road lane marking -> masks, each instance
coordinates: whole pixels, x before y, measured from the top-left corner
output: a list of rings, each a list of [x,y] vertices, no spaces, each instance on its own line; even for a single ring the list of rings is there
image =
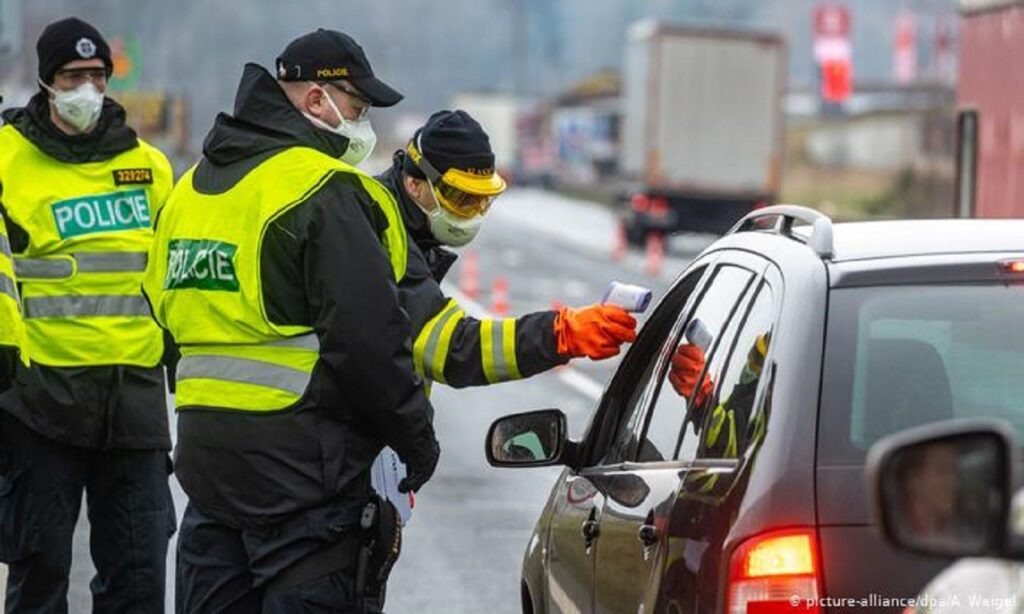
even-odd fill
[[[604,389],[604,385],[569,365],[555,368],[556,375],[562,382],[590,400],[595,401],[600,399]],[[484,306],[470,298],[445,281],[441,286],[443,291],[449,296],[453,297],[463,308],[468,315],[477,319],[495,318]]]
[[[603,394],[604,386],[595,380],[583,374],[570,366],[567,365],[558,369],[558,376],[563,382],[576,390],[585,396],[595,401],[599,400]]]

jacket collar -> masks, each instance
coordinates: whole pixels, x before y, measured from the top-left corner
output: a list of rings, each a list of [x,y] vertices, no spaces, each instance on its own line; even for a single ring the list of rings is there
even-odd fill
[[[77,164],[108,160],[139,145],[135,131],[125,124],[125,109],[111,98],[105,97],[101,113],[94,130],[87,134],[69,135],[61,131],[50,118],[50,104],[47,92],[41,91],[33,96],[25,107],[8,109],[1,114],[4,122],[10,125],[48,156],[64,163]]]
[[[348,148],[348,138],[316,127],[295,108],[273,76],[261,66],[250,63],[245,66],[237,91],[233,114],[220,113],[204,142],[203,153],[209,161],[217,165],[226,165],[270,150],[299,146],[310,147],[336,158],[341,156]]]

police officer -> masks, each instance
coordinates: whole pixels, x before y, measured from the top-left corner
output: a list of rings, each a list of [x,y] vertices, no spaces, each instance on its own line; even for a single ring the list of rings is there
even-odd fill
[[[6,457],[0,500],[0,560],[10,563],[6,603],[8,612],[65,612],[73,533],[85,490],[91,527],[91,552],[97,573],[90,584],[95,611],[160,611],[164,593],[166,548],[174,520],[168,482],[168,431],[161,331],[152,320],[140,286],[152,235],[151,222],[172,187],[172,172],[166,157],[126,127],[124,109],[104,94],[112,68],[110,47],[94,26],[72,17],[47,25],[37,42],[39,91],[24,108],[6,110],[0,136],[0,180],[5,214],[20,287],[31,367],[18,366],[13,387],[0,395],[0,446]]]
[[[103,94],[112,69],[110,47],[93,27],[74,17],[48,25],[37,42],[40,90],[24,108],[7,109],[0,135],[0,181],[3,187],[3,203],[24,311],[28,353],[33,365],[18,364],[13,387],[0,395],[0,446],[6,453],[2,469],[9,488],[0,489],[0,561],[8,562],[7,612],[65,612],[71,559],[71,541],[85,489],[91,526],[91,551],[97,574],[90,584],[96,612],[159,611],[164,598],[165,557],[174,519],[168,483],[168,435],[161,334],[139,289],[152,232],[152,220],[171,190],[171,168],[163,154],[126,127],[124,108]]]
[[[254,63],[244,67],[233,114],[220,114],[206,139],[203,158],[178,183],[160,219],[144,286],[158,321],[171,332],[182,354],[177,373],[178,442],[175,471],[189,498],[179,537],[177,610],[181,612],[353,611],[367,577],[379,578],[379,565],[367,570],[360,555],[381,514],[371,501],[369,467],[385,443],[398,452],[410,470],[400,489],[416,491],[432,474],[440,452],[431,425],[433,412],[411,362],[409,323],[397,300],[394,282],[406,273],[406,234],[394,200],[375,180],[355,168],[372,150],[374,138],[368,108],[394,106],[403,96],[375,77],[361,47],[344,33],[321,29],[292,41],[276,61],[276,77]]]
[[[443,110],[432,115],[425,125],[416,132],[404,151],[394,153],[392,167],[378,178],[396,196],[409,236],[409,271],[400,284],[400,297],[412,320],[415,333],[414,354],[417,369],[426,379],[458,387],[483,385],[525,378],[565,363],[573,357],[607,358],[619,353],[621,344],[635,340],[636,320],[620,307],[604,305],[535,312],[518,318],[476,319],[468,316],[458,303],[444,295],[439,285],[458,256],[445,246],[463,246],[474,239],[494,199],[506,190],[505,181],[495,171],[495,159],[487,135],[479,123],[464,111]]]

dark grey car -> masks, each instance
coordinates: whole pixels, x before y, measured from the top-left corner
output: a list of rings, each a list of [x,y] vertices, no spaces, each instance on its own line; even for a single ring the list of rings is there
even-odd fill
[[[901,611],[900,599],[914,596],[949,561],[897,552],[871,526],[862,475],[866,451],[882,435],[916,425],[958,417],[1001,417],[1024,433],[1024,221],[945,220],[835,224],[810,209],[782,206],[756,211],[692,262],[661,301],[610,382],[581,442],[566,441],[565,417],[555,409],[497,420],[488,436],[487,457],[496,466],[565,465],[527,547],[522,574],[523,607],[526,612],[652,612]],[[674,349],[691,339],[694,319],[701,321],[710,339],[706,372],[715,382],[711,406],[728,412],[698,410],[666,382]],[[749,368],[757,344],[768,353],[760,369]],[[709,445],[724,432],[728,445]]]

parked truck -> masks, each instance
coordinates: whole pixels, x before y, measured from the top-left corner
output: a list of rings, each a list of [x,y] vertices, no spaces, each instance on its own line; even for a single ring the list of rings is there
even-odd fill
[[[497,170],[507,177],[512,173],[517,162],[517,116],[519,105],[516,99],[509,94],[486,92],[460,92],[453,97],[451,103],[453,109],[461,109],[467,112],[479,122],[488,134],[492,150],[495,154]]]
[[[627,183],[623,193],[625,230],[630,243],[640,243],[651,233],[667,233],[681,230],[722,232],[751,209],[774,201],[780,189],[784,134],[782,98],[786,80],[786,46],[779,35],[758,32],[685,28],[647,20],[632,25],[628,31],[623,68],[622,133],[619,164]]]

